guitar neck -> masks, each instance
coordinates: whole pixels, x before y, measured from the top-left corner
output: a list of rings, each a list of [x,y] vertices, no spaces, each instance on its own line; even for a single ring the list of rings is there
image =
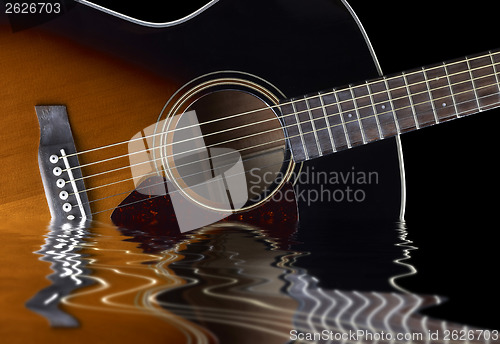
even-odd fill
[[[332,153],[462,117],[496,107],[500,106],[500,91],[498,71],[500,71],[500,50],[499,50],[420,68],[363,82],[282,101],[280,107],[286,135],[296,162],[308,160]]]

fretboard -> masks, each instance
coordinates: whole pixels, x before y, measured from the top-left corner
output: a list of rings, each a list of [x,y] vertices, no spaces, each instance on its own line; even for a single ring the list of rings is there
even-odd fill
[[[294,160],[298,162],[320,157],[332,153],[465,116],[500,106],[500,88],[499,84],[500,58],[500,50],[490,52],[408,71],[363,82],[282,101],[280,107],[283,122]]]

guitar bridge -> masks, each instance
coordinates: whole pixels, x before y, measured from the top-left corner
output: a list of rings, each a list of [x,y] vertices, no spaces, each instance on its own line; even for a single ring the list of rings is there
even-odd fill
[[[82,221],[91,219],[91,213],[90,208],[73,138],[67,115],[66,107],[61,105],[35,106],[40,128],[40,140],[38,156],[39,167],[46,196],[52,218],[56,220],[75,220]]]

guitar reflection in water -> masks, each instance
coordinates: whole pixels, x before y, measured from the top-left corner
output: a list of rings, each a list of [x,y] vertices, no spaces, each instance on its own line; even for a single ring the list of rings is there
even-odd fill
[[[78,225],[66,223],[62,223],[58,221],[52,221],[49,226],[49,232],[46,236],[45,243],[40,250],[35,253],[43,256],[39,260],[50,262],[53,273],[47,277],[53,284],[41,290],[26,303],[27,308],[42,315],[48,319],[52,327],[76,327],[80,325],[74,317],[60,309],[59,305],[62,299],[76,290],[92,285],[93,281],[89,277],[90,269],[85,266],[89,263],[81,251],[85,241],[90,235],[85,222],[83,222]]]
[[[345,343],[355,338],[358,343],[392,343],[396,335],[407,335],[405,342],[430,342],[429,334],[450,331],[468,331],[472,328],[435,319],[419,314],[422,308],[438,305],[441,301],[440,297],[429,295],[416,295],[401,288],[396,282],[400,278],[417,272],[407,261],[413,248],[403,225],[391,223],[378,224],[378,231],[369,231],[366,224],[349,224],[347,232],[340,225],[338,229],[345,241],[355,242],[359,251],[369,252],[382,246],[389,254],[361,260],[365,270],[344,256],[340,269],[332,255],[345,244],[329,239],[310,240],[298,230],[295,204],[284,199],[280,202],[269,202],[258,212],[247,212],[244,218],[231,218],[189,233],[160,233],[161,225],[120,227],[125,241],[138,243],[144,253],[143,264],[171,275],[156,277],[179,279],[185,282],[166,286],[156,283],[136,295],[138,309],[159,309],[184,319],[191,324],[185,332],[186,341],[195,339],[203,343],[253,343],[257,340],[267,343],[300,342],[303,338],[306,342]],[[92,263],[84,270],[82,256],[76,253],[87,235],[84,228],[66,228],[62,226],[54,226],[40,253],[46,256],[42,259],[53,262],[52,286],[43,290],[27,303],[29,308],[47,317],[53,326],[77,326],[76,320],[56,308],[62,297],[74,292],[73,298],[78,298],[78,288],[89,285]],[[376,247],[363,247],[371,239],[356,240],[359,231],[377,233]],[[146,202],[137,202],[125,213],[133,213]],[[100,275],[109,286],[117,282],[111,276]],[[320,260],[329,265],[330,269],[311,264]],[[165,195],[159,203],[164,207],[169,205],[169,198]],[[330,278],[318,277],[319,272],[329,270]],[[84,299],[98,297],[87,290]],[[325,243],[331,247],[330,253],[324,250]],[[98,262],[99,257],[97,252],[91,260]],[[394,235],[398,236],[399,242],[394,246]],[[350,333],[356,333],[356,337],[344,338]],[[371,272],[368,278],[363,276],[367,270]],[[151,261],[151,255],[156,255],[157,261]],[[133,197],[145,197],[138,193]]]
[[[470,330],[472,328],[435,319],[419,314],[421,309],[440,304],[442,300],[438,296],[413,294],[397,285],[398,279],[416,273],[415,268],[406,262],[413,248],[403,224],[387,223],[373,224],[349,222],[344,228],[340,225],[334,237],[326,238],[317,233],[333,233],[327,229],[315,231],[316,239],[302,235],[308,229],[289,220],[295,204],[283,197],[281,202],[269,202],[262,211],[263,217],[251,212],[243,219],[246,223],[228,221],[206,227],[197,232],[198,242],[186,245],[180,252],[185,258],[168,266],[177,274],[188,282],[184,285],[159,292],[155,296],[155,301],[167,310],[207,327],[223,343],[254,343],[259,340],[266,343],[300,342],[307,334],[364,332],[365,337],[356,337],[356,343],[392,343],[391,336],[376,338],[382,333],[396,335],[413,335],[412,339],[403,342],[429,342],[431,338],[425,338],[429,333]],[[350,262],[344,251],[340,263],[334,252],[341,249],[349,241],[360,247],[348,246],[354,258],[362,252],[373,250],[374,257]],[[155,246],[148,244],[147,238],[158,238],[136,230],[136,237],[144,250],[151,252]],[[319,342],[345,343],[353,341],[343,337],[325,336]],[[327,278],[315,276],[327,272],[335,282],[331,283]],[[284,223],[282,218],[285,208],[288,218]],[[329,288],[333,284],[348,288]],[[389,254],[380,255],[380,247]],[[373,246],[366,247],[370,241],[377,243]],[[124,234],[130,235],[134,232],[124,230]],[[399,242],[394,246],[395,233]],[[331,239],[343,238],[338,243]],[[359,239],[361,231],[365,237]],[[313,264],[323,264],[329,266],[317,266]]]

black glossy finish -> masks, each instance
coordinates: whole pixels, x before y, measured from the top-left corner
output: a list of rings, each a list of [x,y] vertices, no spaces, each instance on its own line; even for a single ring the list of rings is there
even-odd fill
[[[158,29],[143,27],[108,15],[82,5],[77,6],[65,15],[47,24],[50,29],[62,34],[77,38],[81,42],[134,62],[159,74],[174,78],[183,83],[206,73],[221,70],[237,70],[258,75],[273,84],[288,97],[292,97],[378,76],[371,54],[357,23],[342,3],[338,1],[269,1],[260,0],[256,1],[221,1],[187,22],[170,28]],[[308,175],[333,172],[346,175],[354,171],[376,175],[376,181],[369,184],[351,183],[312,183],[311,179],[297,187],[301,221],[308,224],[310,218],[326,211],[333,218],[357,218],[361,215],[366,218],[399,219],[401,204],[401,188],[400,167],[397,148],[394,139],[389,139],[311,162],[306,164],[304,170]],[[319,195],[325,189],[324,194],[332,195],[337,192],[336,200],[324,201],[315,200],[310,195]],[[359,201],[347,201],[347,194],[359,189]],[[91,20],[93,25],[82,25]]]

